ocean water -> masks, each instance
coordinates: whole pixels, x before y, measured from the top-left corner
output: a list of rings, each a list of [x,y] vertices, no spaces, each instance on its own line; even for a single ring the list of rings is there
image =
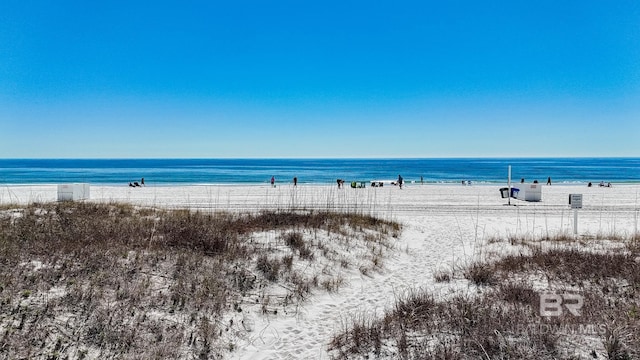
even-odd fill
[[[394,180],[401,174],[407,183],[420,182],[421,176],[425,183],[459,183],[463,180],[478,184],[507,183],[508,165],[512,166],[512,181],[518,182],[522,177],[528,182],[535,180],[546,183],[547,177],[551,177],[553,184],[598,182],[627,183],[640,183],[640,158],[456,158],[450,159],[440,158],[436,159],[0,159],[0,184],[53,184],[69,182],[86,182],[98,185],[124,185],[144,178],[147,186],[161,185],[210,184],[266,184],[273,175],[278,183],[290,183],[295,176],[300,184],[332,184],[339,178],[349,181]]]

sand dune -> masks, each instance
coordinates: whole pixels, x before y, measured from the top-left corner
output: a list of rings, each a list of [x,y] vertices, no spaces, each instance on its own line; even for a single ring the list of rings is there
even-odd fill
[[[306,185],[296,187],[285,185],[274,188],[267,186],[149,186],[142,188],[107,186],[91,186],[91,201],[102,202],[118,201],[146,206],[240,212],[267,209],[324,209],[342,211],[357,211],[400,222],[404,228],[394,250],[388,257],[382,270],[365,276],[356,270],[344,274],[347,284],[336,293],[317,292],[294,313],[265,316],[256,312],[242,315],[251,329],[238,338],[237,347],[230,357],[240,359],[296,359],[300,358],[327,359],[326,344],[334,333],[340,330],[352,316],[380,314],[392,305],[398,293],[410,288],[427,288],[436,293],[446,294],[454,284],[441,285],[433,280],[433,273],[439,269],[448,269],[482,255],[482,248],[488,239],[512,235],[533,237],[563,233],[573,234],[573,213],[567,202],[570,193],[583,193],[583,208],[578,213],[578,236],[585,237],[598,234],[614,234],[627,235],[637,232],[640,212],[640,185],[615,185],[609,188],[561,185],[543,186],[542,202],[527,202],[511,199],[511,207],[500,197],[499,186],[423,185],[408,185],[401,189],[394,187],[356,189]],[[24,185],[0,187],[0,204],[56,201],[58,189],[52,185]]]

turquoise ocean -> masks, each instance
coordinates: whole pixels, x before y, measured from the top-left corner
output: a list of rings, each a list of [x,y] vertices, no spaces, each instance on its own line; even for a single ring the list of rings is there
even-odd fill
[[[0,159],[0,185],[21,184],[54,184],[68,182],[86,182],[98,185],[124,185],[144,178],[146,185],[232,184],[266,184],[273,175],[278,183],[288,183],[296,176],[299,184],[333,184],[339,178],[348,181],[394,180],[401,174],[407,183],[423,181],[427,183],[458,183],[469,180],[472,184],[502,184],[507,182],[508,166],[512,167],[512,180],[518,182],[522,177],[528,182],[535,180],[546,183],[549,176],[554,184],[575,184],[591,182],[640,183],[640,158],[439,158],[435,159]]]

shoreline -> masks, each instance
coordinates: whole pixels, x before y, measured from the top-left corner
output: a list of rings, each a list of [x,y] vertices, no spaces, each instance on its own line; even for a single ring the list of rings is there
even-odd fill
[[[640,206],[640,184],[615,185],[608,187],[577,185],[542,185],[541,201],[531,202],[521,200],[502,198],[499,189],[508,186],[504,184],[462,186],[458,184],[421,185],[413,184],[405,186],[401,189],[395,186],[352,188],[346,185],[340,189],[335,185],[299,185],[285,184],[274,187],[265,185],[191,185],[171,186],[149,185],[142,187],[90,185],[89,202],[121,202],[139,206],[144,206],[215,211],[250,212],[266,210],[280,210],[297,209],[337,211],[355,211],[385,218],[407,215],[434,214],[454,212],[477,216],[477,212],[493,212],[508,215],[512,213],[511,208],[517,208],[519,212],[549,212],[561,215],[571,212],[568,200],[570,194],[583,194],[583,204],[582,213],[596,212],[602,218],[605,211],[639,212]],[[12,204],[23,205],[40,202],[58,202],[57,185],[33,185],[25,184],[12,186],[0,186],[0,205]],[[512,184],[512,188],[517,188],[519,184]]]
[[[147,181],[144,187],[177,187],[200,186],[241,187],[271,186],[269,181],[259,182],[239,182],[211,183],[204,182],[198,183],[156,183]],[[78,181],[60,181],[62,182],[30,183],[10,183],[0,184],[0,188],[5,187],[44,186],[55,186],[64,184],[87,183],[92,186],[105,187],[129,187],[127,183],[102,183]],[[470,184],[461,184],[461,182],[427,182],[421,183],[419,181],[406,181],[402,187],[427,186],[461,186],[465,187],[484,186],[507,186],[507,181],[501,182],[473,182]],[[545,181],[537,183],[545,187],[554,186],[582,186],[587,187],[588,181],[577,181],[573,182],[553,182],[552,185],[547,185]],[[298,181],[298,187],[313,186],[320,187],[324,186],[331,187],[337,187],[336,182],[304,182]],[[364,181],[367,188],[372,187],[370,183],[381,181],[385,183],[385,187],[396,187],[388,182],[396,182],[392,178],[385,180],[380,180]],[[612,186],[640,186],[640,181],[632,182],[610,182]],[[276,182],[276,186],[294,186],[291,180],[286,182]],[[512,180],[512,188],[522,183],[521,182]],[[599,187],[599,182],[592,182],[593,187]],[[349,188],[350,181],[345,181],[345,188]],[[532,184],[530,181],[523,184]],[[362,181],[355,181],[358,183],[364,182]]]

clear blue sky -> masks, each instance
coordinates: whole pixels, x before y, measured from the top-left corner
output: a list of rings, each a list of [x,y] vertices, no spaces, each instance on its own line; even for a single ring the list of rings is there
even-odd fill
[[[8,1],[0,1],[0,158],[300,157],[640,156],[640,1],[312,1]]]

